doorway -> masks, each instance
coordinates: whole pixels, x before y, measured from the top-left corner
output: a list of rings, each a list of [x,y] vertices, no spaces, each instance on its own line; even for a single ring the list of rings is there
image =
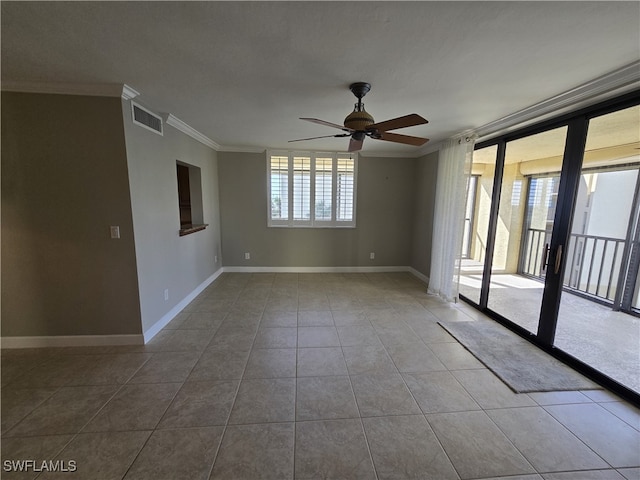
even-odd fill
[[[467,202],[467,218],[471,219],[461,270],[460,297],[545,349],[557,353],[582,369],[637,396],[640,392],[640,199],[640,102],[637,94],[622,102],[611,102],[551,122],[478,144],[475,151],[472,172],[476,177]]]

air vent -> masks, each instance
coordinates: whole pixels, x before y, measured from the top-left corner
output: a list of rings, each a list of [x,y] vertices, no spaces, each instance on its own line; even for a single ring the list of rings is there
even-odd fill
[[[163,123],[161,117],[153,113],[141,106],[133,102],[131,102],[132,107],[133,123],[137,125],[152,131],[160,135],[163,135]]]

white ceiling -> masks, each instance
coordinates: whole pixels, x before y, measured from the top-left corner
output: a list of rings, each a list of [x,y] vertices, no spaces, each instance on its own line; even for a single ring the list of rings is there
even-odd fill
[[[274,2],[1,2],[2,85],[29,82],[93,84],[127,84],[142,93],[138,100],[158,113],[171,113],[227,149],[290,148],[321,150],[345,150],[348,139],[326,139],[288,144],[287,140],[338,133],[331,128],[301,121],[297,117],[314,117],[340,124],[352,109],[355,98],[347,88],[355,80],[372,83],[372,91],[363,99],[367,110],[378,121],[417,112],[431,123],[396,132],[431,138],[432,143],[491,122],[568,90],[640,59],[640,2]],[[362,153],[411,155],[417,148],[367,138]]]

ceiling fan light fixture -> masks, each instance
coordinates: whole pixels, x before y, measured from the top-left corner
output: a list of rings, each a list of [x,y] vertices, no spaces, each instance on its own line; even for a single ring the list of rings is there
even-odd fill
[[[294,140],[288,142],[292,142],[332,137],[350,137],[348,152],[360,151],[367,136],[373,139],[416,146],[422,146],[428,139],[420,137],[392,133],[388,131],[429,123],[426,119],[415,113],[376,123],[371,115],[365,111],[362,99],[371,89],[371,85],[364,82],[357,82],[350,85],[350,89],[358,100],[353,111],[344,120],[343,126],[315,118],[302,117],[303,120],[339,129],[346,133]]]
[[[364,131],[371,125],[375,123],[373,117],[369,113],[365,111],[364,106],[361,102],[355,104],[354,111],[347,116],[344,121],[344,126],[347,128],[358,131]]]

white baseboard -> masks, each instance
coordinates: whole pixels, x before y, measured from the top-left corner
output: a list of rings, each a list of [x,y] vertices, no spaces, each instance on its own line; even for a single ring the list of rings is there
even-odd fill
[[[341,267],[262,267],[256,266],[252,267],[234,266],[228,266],[221,269],[226,273],[382,273],[405,272],[410,273],[426,284],[430,283],[428,277],[412,267],[406,266],[363,266]]]
[[[127,334],[123,335],[81,335],[59,336],[10,336],[1,338],[1,349],[57,347],[81,347],[104,346],[141,345],[144,343],[143,335],[139,334]]]
[[[223,268],[224,273],[372,273],[411,272],[411,267],[405,266],[359,266],[337,267],[281,267],[269,266],[265,267],[261,266],[228,266]]]
[[[409,267],[408,270],[411,273],[420,280],[427,285],[429,284],[429,277],[423,274],[417,270],[412,267]]]
[[[199,285],[160,319],[144,332],[144,343],[147,343],[156,335],[174,318],[209,285],[214,281],[223,273],[224,269],[221,268]]]

